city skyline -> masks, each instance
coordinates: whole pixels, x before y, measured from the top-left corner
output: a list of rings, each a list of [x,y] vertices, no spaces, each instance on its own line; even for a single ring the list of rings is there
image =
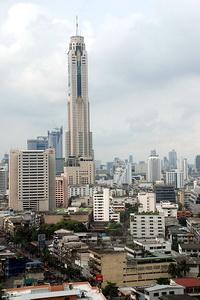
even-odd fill
[[[199,22],[200,3],[196,1],[154,1],[126,1],[126,5],[121,1],[77,1],[73,3],[65,1],[33,1],[23,2],[12,0],[1,3],[0,40],[1,89],[0,94],[2,106],[1,113],[2,128],[1,135],[1,157],[12,148],[26,149],[26,141],[34,136],[41,136],[54,127],[64,127],[63,132],[67,130],[66,122],[67,102],[67,54],[69,37],[75,35],[75,17],[79,14],[79,27],[87,45],[89,56],[89,97],[91,108],[91,130],[93,134],[93,146],[96,160],[111,161],[114,157],[127,158],[132,154],[134,161],[147,160],[151,149],[156,149],[161,158],[167,155],[170,150],[175,149],[178,157],[187,157],[189,163],[194,163],[195,156],[200,153],[198,134],[200,104],[198,100],[200,95],[199,83],[200,77]]]

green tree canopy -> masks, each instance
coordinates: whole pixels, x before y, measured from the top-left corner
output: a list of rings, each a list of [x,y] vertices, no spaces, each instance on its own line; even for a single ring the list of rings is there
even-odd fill
[[[157,284],[162,285],[169,285],[170,283],[170,279],[168,278],[158,278],[157,280]]]
[[[103,290],[102,288],[102,291],[105,297],[110,297],[112,299],[113,297],[117,297],[118,295],[118,286],[117,288],[116,283],[114,283],[107,281],[107,284]]]

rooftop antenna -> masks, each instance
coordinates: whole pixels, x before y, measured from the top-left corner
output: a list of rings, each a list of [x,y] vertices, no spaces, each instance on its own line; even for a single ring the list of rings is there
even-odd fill
[[[76,16],[76,36],[78,36],[78,16]]]

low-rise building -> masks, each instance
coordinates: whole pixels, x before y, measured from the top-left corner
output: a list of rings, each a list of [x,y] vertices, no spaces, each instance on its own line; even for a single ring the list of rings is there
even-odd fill
[[[4,299],[24,299],[28,300],[35,299],[46,299],[63,300],[67,299],[72,300],[84,299],[97,300],[105,300],[104,296],[97,287],[93,287],[87,282],[77,282],[75,283],[65,283],[61,285],[49,285],[51,284],[37,286],[33,286],[20,288],[6,289],[4,295]]]
[[[195,239],[199,244],[200,240],[200,218],[197,218],[191,217],[186,220],[187,228],[194,234],[195,238]]]
[[[174,226],[172,226],[168,228],[168,239],[169,241],[172,245],[172,249],[176,251],[178,251],[178,244],[181,243],[187,243],[185,244],[192,243],[193,245],[194,241],[194,234],[189,231],[186,227]]]
[[[161,296],[170,295],[183,295],[185,290],[185,287],[181,285],[154,285],[156,286],[149,287],[144,289],[145,300],[156,300],[160,299]]]
[[[182,243],[178,245],[178,250],[181,255],[187,255],[185,256],[192,255],[196,255],[198,258],[200,255],[200,246],[199,242],[198,244],[182,244]]]
[[[90,255],[88,265],[89,263],[90,279],[95,280],[96,274],[102,274],[104,278],[103,287],[105,287],[107,281],[115,282],[117,286],[122,286],[126,287],[130,286],[134,286],[151,285],[156,283],[158,278],[162,277],[164,278],[168,278],[168,268],[171,262],[172,263],[176,264],[173,257],[162,253],[150,253],[135,257],[135,251],[131,249],[126,247],[126,249],[117,250],[109,249],[89,249]]]
[[[171,254],[171,243],[167,241],[163,238],[156,238],[156,239],[149,240],[151,239],[144,240],[140,239],[141,240],[134,240],[133,243],[137,246],[138,246],[146,251],[153,252],[159,252],[167,254]]]
[[[191,217],[191,212],[187,210],[180,210],[182,211],[177,211],[177,218],[178,220],[182,218],[187,218]]]
[[[168,201],[165,202],[161,201],[161,202],[156,204],[156,207],[159,212],[163,213],[165,217],[173,217],[177,218],[177,216],[178,204],[174,203],[172,203]]]
[[[171,282],[171,284],[175,284],[184,286],[185,288],[185,292],[189,294],[190,295],[198,295],[199,297],[200,291],[200,280],[196,278],[191,277],[189,278],[174,278],[170,280]]]

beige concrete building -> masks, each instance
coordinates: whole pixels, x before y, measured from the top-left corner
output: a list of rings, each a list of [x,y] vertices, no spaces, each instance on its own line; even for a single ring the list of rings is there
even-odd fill
[[[67,173],[68,177],[68,184],[71,185],[78,185],[82,184],[85,185],[90,184],[94,184],[95,180],[95,175],[94,162],[92,158],[89,158],[83,157],[81,158],[75,158],[71,159],[66,162],[66,166],[64,168],[64,172]]]
[[[51,210],[55,208],[55,149],[48,149],[46,150],[10,150],[9,157],[9,205],[12,209],[17,210],[28,210],[26,209],[37,211],[47,211]]]
[[[168,278],[169,275],[167,271],[170,263],[176,263],[171,256],[160,253],[152,253],[146,257],[134,258],[134,255],[126,251],[116,251],[109,249],[102,250],[98,249],[89,249],[90,256],[89,260],[89,264],[90,278],[95,281],[96,274],[103,274],[103,282],[102,287],[105,287],[108,281],[116,283],[116,286],[124,286],[124,287],[148,285],[154,285],[160,277],[164,278]]]
[[[45,223],[51,224],[51,223],[55,224],[63,220],[71,220],[83,222],[84,224],[88,224],[91,223],[92,219],[92,208],[91,210],[87,210],[81,211],[74,213],[69,213],[71,214],[66,213],[60,214],[62,213],[56,214],[51,213],[45,214],[43,215],[43,219]]]
[[[68,207],[68,190],[67,175],[62,173],[60,177],[56,177],[56,207]]]

